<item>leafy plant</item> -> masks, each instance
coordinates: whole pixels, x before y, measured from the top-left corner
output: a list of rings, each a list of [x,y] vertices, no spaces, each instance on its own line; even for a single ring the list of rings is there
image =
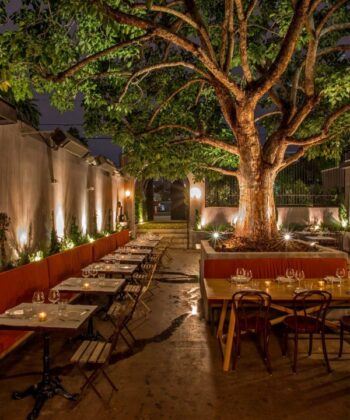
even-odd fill
[[[2,212],[1,214],[0,212],[0,266],[2,270],[6,267],[8,261],[7,260],[6,248],[7,238],[7,233],[9,229],[11,223],[11,219],[10,218],[7,214]]]
[[[51,255],[58,253],[61,249],[61,244],[59,239],[57,233],[55,226],[54,219],[54,214],[52,211],[51,220],[52,225],[51,229],[50,238],[50,242],[48,254]]]

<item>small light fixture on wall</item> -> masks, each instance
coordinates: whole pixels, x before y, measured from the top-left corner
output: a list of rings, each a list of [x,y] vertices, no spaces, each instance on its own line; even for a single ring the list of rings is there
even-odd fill
[[[202,192],[200,188],[198,187],[191,187],[190,192],[190,197],[193,199],[197,199],[199,200],[201,198],[202,194]]]

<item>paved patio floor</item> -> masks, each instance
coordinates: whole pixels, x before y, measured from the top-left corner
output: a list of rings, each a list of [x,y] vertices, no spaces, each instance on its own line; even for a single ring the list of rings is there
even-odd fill
[[[271,342],[272,376],[268,374],[251,337],[242,342],[242,354],[235,372],[223,373],[222,360],[217,341],[201,316],[200,305],[196,311],[199,294],[197,279],[199,254],[194,251],[172,250],[174,259],[164,271],[169,272],[160,275],[160,285],[150,303],[153,312],[134,331],[137,338],[134,354],[129,353],[121,341],[117,354],[113,357],[109,372],[120,390],[112,395],[110,389],[103,379],[96,384],[109,402],[104,405],[90,389],[79,403],[72,403],[60,397],[56,397],[48,401],[41,412],[40,419],[95,420],[113,419],[124,420],[134,419],[143,420],[169,419],[180,420],[211,419],[297,419],[320,420],[324,419],[341,420],[350,419],[350,346],[346,343],[344,357],[339,360],[336,355],[339,342],[329,339],[328,346],[333,372],[328,375],[322,361],[320,345],[315,343],[315,354],[309,358],[304,351],[300,356],[298,375],[292,373],[290,357],[281,357],[278,330],[274,335]],[[25,419],[34,401],[30,398],[14,402],[10,397],[12,390],[22,389],[38,380],[41,364],[41,343],[39,335],[0,363],[0,420]],[[68,390],[77,392],[83,380],[78,372],[69,365],[69,359],[75,346],[58,335],[53,338],[52,354],[53,365]],[[98,328],[107,334],[110,327],[106,322],[98,321]]]

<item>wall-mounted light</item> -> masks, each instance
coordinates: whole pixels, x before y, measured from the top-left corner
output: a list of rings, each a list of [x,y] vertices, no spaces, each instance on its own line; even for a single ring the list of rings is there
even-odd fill
[[[87,191],[92,192],[96,189],[93,187],[89,187],[88,186]]]
[[[200,188],[198,187],[191,187],[190,192],[190,197],[193,199],[200,199],[202,195],[202,192]]]
[[[125,197],[128,198],[132,195],[131,194],[130,190],[126,190],[125,193]]]

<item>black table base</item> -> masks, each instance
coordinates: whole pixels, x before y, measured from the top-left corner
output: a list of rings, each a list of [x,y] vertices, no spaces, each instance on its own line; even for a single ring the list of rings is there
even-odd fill
[[[56,376],[51,376],[50,371],[49,344],[50,336],[48,333],[44,333],[43,369],[42,381],[37,384],[33,385],[21,392],[17,391],[13,392],[12,399],[19,400],[32,395],[35,400],[35,403],[32,411],[28,414],[27,419],[32,420],[36,419],[39,415],[41,409],[46,401],[56,395],[59,395],[70,400],[76,401],[79,397],[79,394],[71,394],[62,386],[60,379]]]

